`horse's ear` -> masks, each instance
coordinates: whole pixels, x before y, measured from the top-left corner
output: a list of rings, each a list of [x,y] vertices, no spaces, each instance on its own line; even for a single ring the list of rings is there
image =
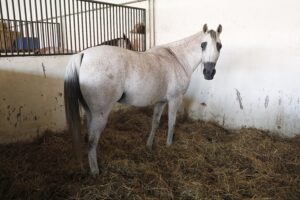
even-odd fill
[[[126,39],[126,36],[124,32],[123,35],[123,39]]]
[[[203,27],[203,32],[206,33],[208,29],[208,28],[207,24],[204,24]]]
[[[219,35],[222,31],[222,25],[220,24],[217,29],[217,33],[219,33]]]

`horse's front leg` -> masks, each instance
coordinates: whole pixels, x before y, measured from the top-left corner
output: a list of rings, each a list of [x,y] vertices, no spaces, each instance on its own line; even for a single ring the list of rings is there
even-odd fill
[[[169,100],[168,107],[168,133],[166,145],[169,146],[172,144],[173,137],[174,131],[174,127],[176,119],[176,115],[179,107],[182,101],[182,95],[181,95],[177,97]]]
[[[151,131],[148,138],[147,142],[147,146],[150,150],[152,148],[154,137],[156,132],[159,125],[160,119],[166,103],[157,103],[154,108],[153,116],[152,121],[152,126]]]

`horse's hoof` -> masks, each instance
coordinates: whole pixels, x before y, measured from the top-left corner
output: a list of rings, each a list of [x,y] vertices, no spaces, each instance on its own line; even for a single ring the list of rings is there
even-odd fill
[[[96,178],[99,176],[99,173],[93,173],[92,172],[91,177],[95,179]]]
[[[93,174],[90,176],[94,179],[95,179],[100,175],[98,174]]]
[[[173,142],[167,142],[166,145],[168,147],[170,147],[172,143]]]
[[[91,175],[94,179],[95,178],[99,176],[99,169],[91,171]]]
[[[146,146],[149,151],[153,150],[152,149],[152,144],[147,144]]]
[[[153,145],[153,141],[149,140],[147,140],[146,146],[148,150],[152,150]]]

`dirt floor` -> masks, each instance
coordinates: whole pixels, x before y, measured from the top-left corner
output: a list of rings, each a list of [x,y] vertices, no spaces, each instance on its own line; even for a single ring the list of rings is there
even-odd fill
[[[28,143],[18,143],[7,145],[0,145],[0,199],[6,200],[13,199],[82,199],[86,200],[105,199],[246,199],[300,199],[300,137],[285,139],[257,130],[247,129],[231,132],[211,123],[194,122],[181,118],[177,121],[174,142],[170,148],[165,147],[167,123],[167,117],[164,113],[160,128],[156,136],[155,146],[152,151],[147,150],[145,146],[148,132],[150,128],[151,114],[148,110],[133,109],[129,111],[119,111],[111,116],[107,127],[101,137],[98,159],[101,166],[101,175],[97,178],[93,178],[88,174],[87,157],[84,158],[85,170],[80,170],[72,158],[71,141],[68,133],[48,133],[32,142]],[[81,151],[86,154],[86,143]]]

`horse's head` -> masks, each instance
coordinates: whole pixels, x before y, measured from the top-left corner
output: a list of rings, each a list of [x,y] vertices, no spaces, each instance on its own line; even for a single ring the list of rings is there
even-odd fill
[[[204,78],[207,80],[212,80],[216,72],[215,66],[217,61],[219,57],[220,51],[222,47],[222,45],[219,37],[222,31],[222,27],[220,24],[215,32],[215,30],[208,30],[206,23],[203,27],[203,34],[204,34],[203,38],[201,42],[202,54],[202,62],[204,67],[203,72]]]

